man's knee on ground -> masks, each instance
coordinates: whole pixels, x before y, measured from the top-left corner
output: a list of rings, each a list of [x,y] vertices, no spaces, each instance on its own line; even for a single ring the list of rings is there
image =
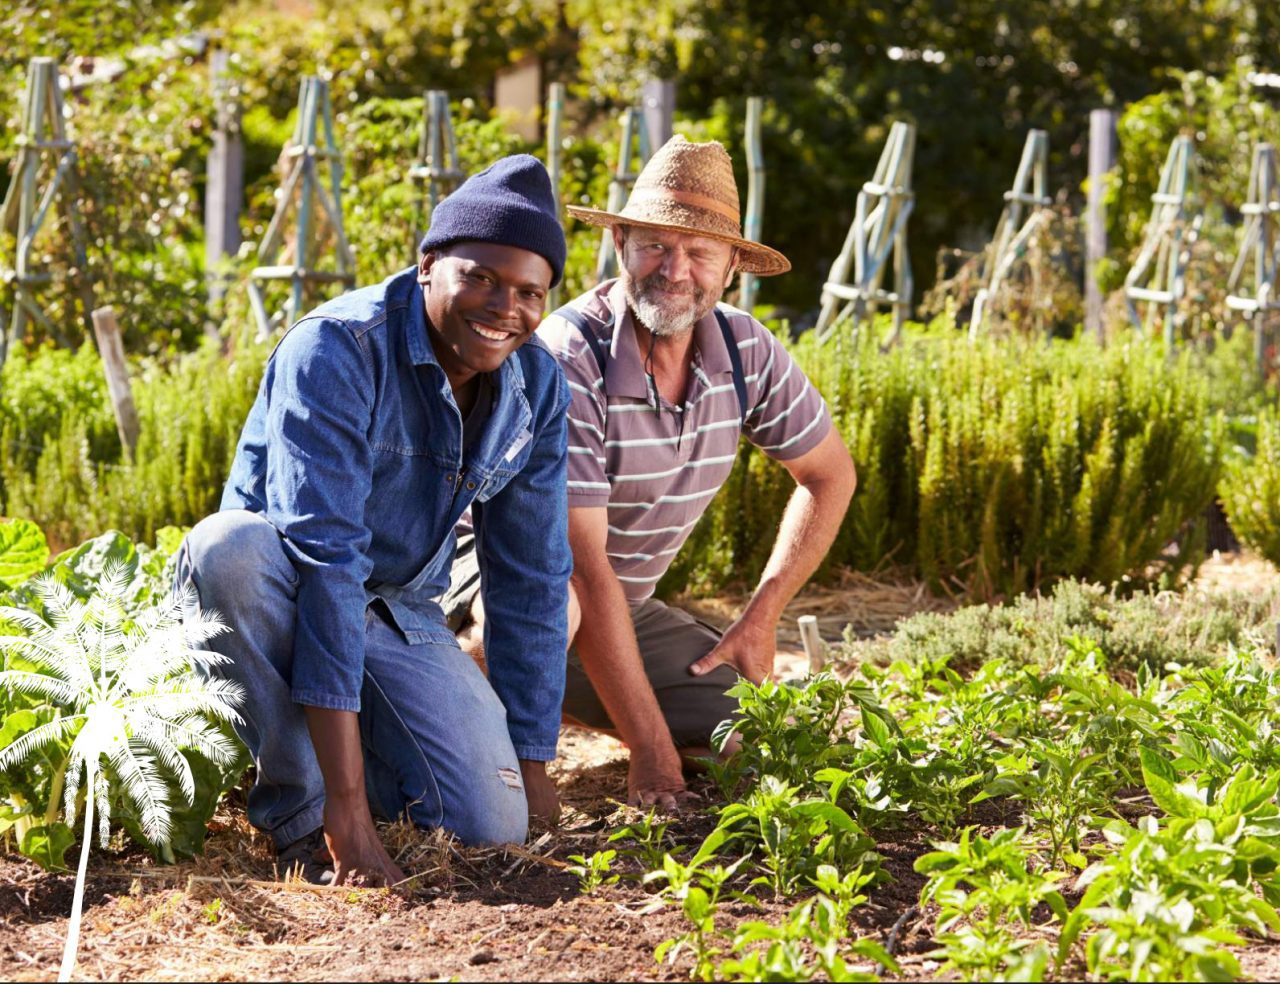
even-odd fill
[[[194,578],[202,592],[224,585],[234,591],[245,591],[263,571],[266,563],[283,559],[279,534],[271,524],[259,515],[241,510],[232,510],[213,514],[201,521],[188,534],[184,543],[186,573]]]
[[[528,832],[528,806],[519,769],[500,767],[494,776],[478,776],[465,801],[446,811],[443,826],[454,834],[467,846],[490,846],[524,842]]]

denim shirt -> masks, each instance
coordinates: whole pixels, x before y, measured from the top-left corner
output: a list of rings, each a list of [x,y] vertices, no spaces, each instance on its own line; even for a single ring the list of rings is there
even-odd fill
[[[567,585],[572,565],[567,539],[566,420],[569,392],[556,359],[536,337],[528,341],[493,373],[494,403],[484,430],[464,459],[461,415],[429,340],[422,293],[413,268],[329,302],[304,317],[283,337],[270,359],[240,440],[220,508],[260,512],[273,524],[298,574],[297,618],[291,684],[295,702],[324,708],[359,711],[367,617],[387,616],[409,644],[456,644],[435,599],[446,590],[455,550],[454,524],[468,507],[473,511],[485,609],[485,647],[491,683],[506,708],[509,732],[518,757],[537,761],[555,758],[565,674]]]

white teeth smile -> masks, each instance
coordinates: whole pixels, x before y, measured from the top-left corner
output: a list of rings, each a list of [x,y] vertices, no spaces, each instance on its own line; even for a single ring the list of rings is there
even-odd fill
[[[507,332],[498,331],[478,323],[469,321],[468,323],[473,330],[478,334],[487,339],[495,341],[505,341],[509,336]]]

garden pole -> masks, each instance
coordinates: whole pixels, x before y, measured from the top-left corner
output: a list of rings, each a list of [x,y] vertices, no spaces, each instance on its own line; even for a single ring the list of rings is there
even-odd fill
[[[556,204],[557,216],[563,227],[561,178],[562,161],[561,128],[565,97],[565,87],[563,83],[554,82],[549,85],[547,107],[546,154],[548,172]],[[548,297],[548,310],[555,311],[560,305],[561,286],[559,284],[550,290]]]
[[[808,659],[810,675],[814,675],[822,671],[826,665],[825,650],[825,645],[820,636],[816,617],[812,615],[803,615],[798,617],[798,623],[803,647]]]
[[[227,50],[215,50],[211,55],[210,76],[215,105],[216,123],[207,164],[207,189],[205,210],[206,274],[210,312],[219,311],[229,283],[226,261],[238,253],[241,241],[239,222],[244,183],[244,152],[241,131],[241,107],[227,78],[228,54]],[[207,326],[208,333],[217,337],[217,325],[211,320]]]
[[[1253,320],[1255,361],[1258,372],[1265,379],[1269,320],[1272,313],[1280,309],[1280,298],[1277,294],[1277,245],[1280,240],[1280,186],[1274,149],[1270,144],[1260,143],[1254,148],[1246,203],[1240,208],[1246,222],[1240,249],[1229,277],[1226,302],[1229,309],[1240,312]]]
[[[135,459],[136,447],[140,432],[140,424],[131,390],[128,369],[124,354],[121,334],[113,307],[107,306],[92,311],[92,320],[120,438],[127,459],[131,464]]]
[[[746,209],[743,225],[744,238],[756,242],[761,242],[763,205],[765,189],[765,165],[762,148],[761,120],[763,104],[762,97],[747,98],[745,136],[745,148],[748,167],[748,191]],[[749,273],[743,273],[740,278],[739,307],[750,313],[754,307],[759,278]]]
[[[1100,342],[1105,342],[1105,330],[1102,293],[1098,281],[1099,266],[1106,257],[1107,245],[1105,198],[1107,177],[1115,162],[1116,140],[1116,114],[1111,109],[1091,110],[1089,118],[1088,192],[1086,230],[1086,256],[1084,282],[1085,292],[1085,319],[1086,331],[1095,335]]]
[[[643,85],[642,98],[644,123],[650,148],[657,149],[663,146],[671,137],[673,133],[675,98],[675,82],[671,80],[650,79]]]

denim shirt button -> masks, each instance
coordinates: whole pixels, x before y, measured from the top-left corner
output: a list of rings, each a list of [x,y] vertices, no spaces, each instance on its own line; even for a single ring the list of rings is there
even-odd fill
[[[444,479],[446,483],[452,483],[454,480],[454,474],[447,474]]]
[[[476,483],[473,481],[467,481],[466,486],[467,490],[474,490],[476,487]]]

